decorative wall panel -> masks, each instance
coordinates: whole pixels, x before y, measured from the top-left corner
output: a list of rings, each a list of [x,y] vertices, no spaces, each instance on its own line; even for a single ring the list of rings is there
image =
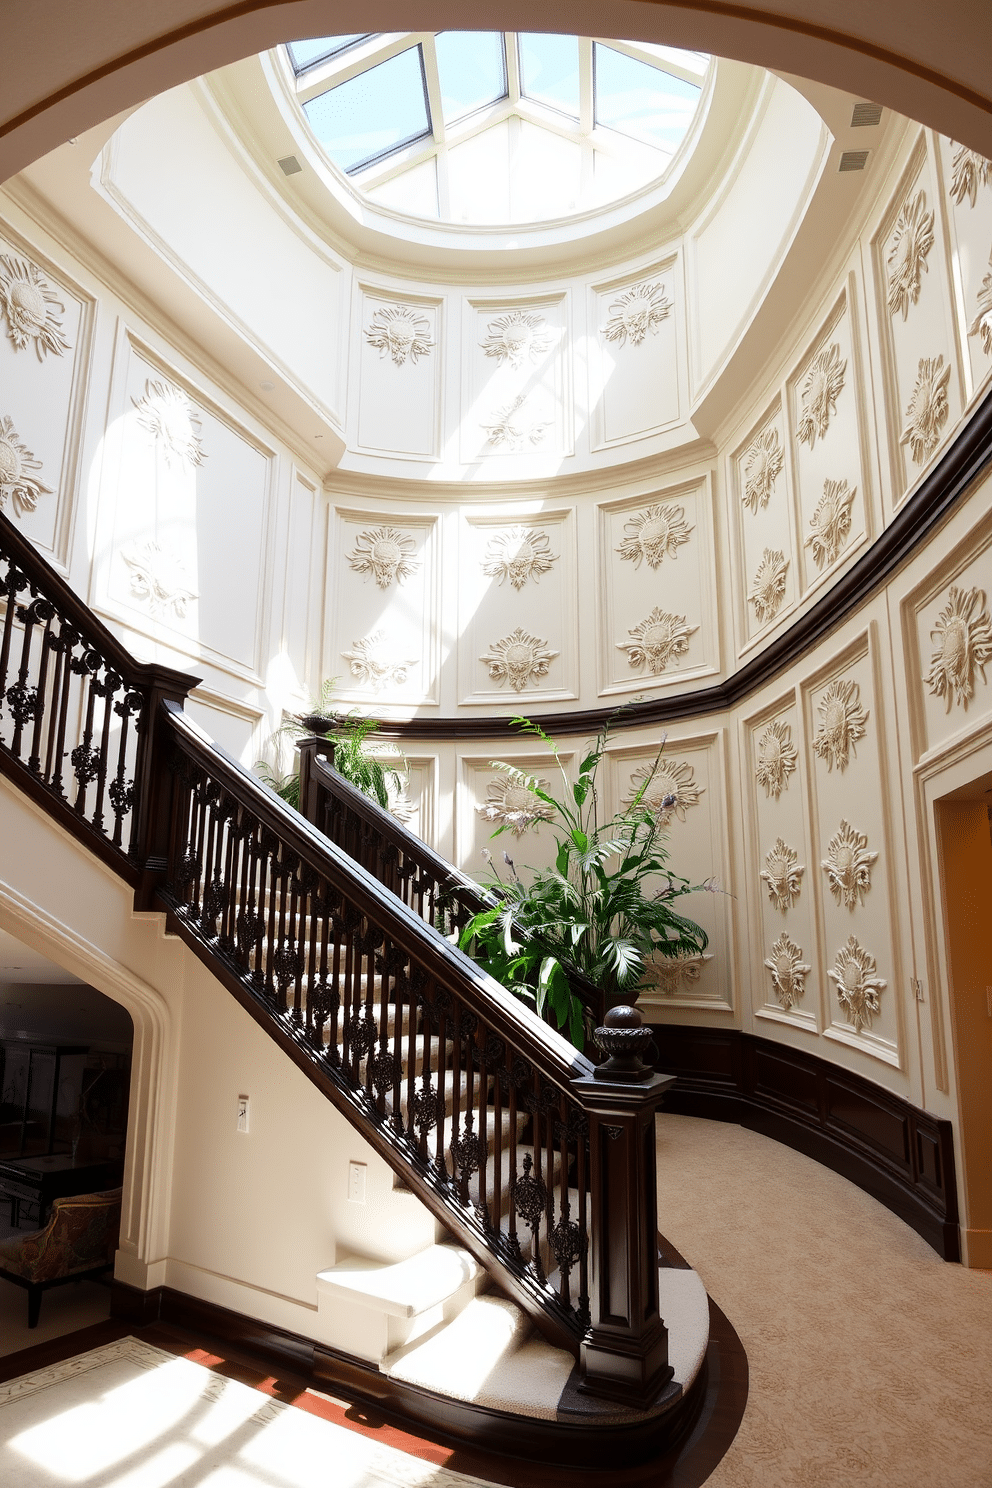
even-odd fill
[[[960,333],[966,347],[965,364],[967,386],[969,394],[982,385],[992,369],[992,171],[987,160],[967,148],[938,135],[934,140],[939,153],[939,171],[935,177],[940,181],[943,209],[950,226],[956,306]]]
[[[711,482],[708,477],[599,505],[600,625],[600,695],[684,684],[687,678],[705,676],[719,670],[719,634],[716,621]]]
[[[515,521],[486,515],[464,517],[459,532],[458,693],[460,703],[510,706],[525,713],[530,702],[578,697],[578,586],[576,581],[575,518],[571,509],[529,514]]]
[[[322,676],[339,678],[337,692],[343,699],[367,705],[438,703],[439,674],[439,630],[436,541],[437,518],[337,508],[334,516],[328,570],[336,576]]]
[[[0,236],[0,509],[17,522],[46,555],[65,568],[72,511],[79,469],[82,406],[89,360],[92,302],[36,253],[27,249],[14,235]]]
[[[548,751],[520,752],[517,741],[509,741],[506,747],[493,746],[496,752],[485,755],[462,755],[458,761],[459,775],[456,788],[455,819],[455,861],[464,872],[479,880],[499,874],[504,879],[515,871],[526,879],[528,868],[546,868],[553,864],[557,847],[549,823],[531,811],[536,798],[493,766],[495,757],[540,780],[557,797],[564,786],[554,760]],[[576,757],[572,749],[563,749],[560,756],[567,775],[573,775]],[[492,833],[505,824],[508,828],[493,842]],[[512,860],[512,867],[505,862],[504,853]],[[492,864],[485,857],[486,851],[492,854]],[[534,820],[520,820],[533,814]]]
[[[592,447],[605,448],[662,431],[680,419],[682,394],[683,295],[680,258],[672,254],[634,279],[628,277],[593,286],[590,292],[590,345],[593,350],[589,404],[592,411]]]
[[[353,371],[354,402],[349,412],[349,421],[358,449],[403,458],[423,459],[436,458],[440,448],[441,410],[442,316],[440,300],[416,300],[365,285],[356,291],[355,314],[358,319]]]
[[[800,553],[797,567],[804,592],[820,584],[836,565],[845,561],[865,539],[867,466],[862,445],[860,400],[862,396],[860,366],[848,295],[846,290],[788,382],[788,402],[791,430],[791,448]]]
[[[461,461],[468,463],[513,457],[560,457],[572,450],[571,392],[569,375],[568,298],[561,294],[518,301],[467,300],[464,307],[462,361],[467,374],[463,382],[459,445]]]
[[[740,574],[743,611],[739,632],[746,638],[742,650],[747,650],[753,639],[779,623],[793,608],[798,597],[802,561],[797,562],[793,504],[790,497],[790,467],[787,457],[787,434],[782,406],[778,401],[731,456],[731,481],[742,566]]]

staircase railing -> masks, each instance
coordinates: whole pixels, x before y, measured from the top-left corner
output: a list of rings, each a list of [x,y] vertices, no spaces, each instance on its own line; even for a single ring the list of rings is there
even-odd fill
[[[7,519],[0,514],[0,769],[135,887],[141,908],[164,907],[174,928],[219,979],[552,1340],[579,1357],[581,1390],[647,1406],[668,1382],[667,1333],[658,1306],[653,1118],[667,1083],[623,1052],[644,1030],[619,1026],[610,1031],[612,1058],[597,1068],[447,940],[422,909],[437,893],[464,889],[456,872],[421,845],[400,861],[405,898],[305,820],[201,734],[180,709],[195,679],[134,661]]]

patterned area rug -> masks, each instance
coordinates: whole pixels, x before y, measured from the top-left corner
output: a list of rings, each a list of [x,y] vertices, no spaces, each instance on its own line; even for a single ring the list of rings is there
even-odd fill
[[[461,1474],[374,1441],[290,1405],[264,1397],[258,1391],[200,1365],[129,1337],[0,1385],[0,1483],[9,1488],[63,1488],[66,1483],[112,1484],[117,1488],[188,1488],[205,1483],[214,1488],[381,1488],[489,1488],[481,1479]]]

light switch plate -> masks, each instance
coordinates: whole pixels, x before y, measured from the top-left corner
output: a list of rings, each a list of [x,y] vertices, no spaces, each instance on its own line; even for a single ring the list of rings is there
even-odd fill
[[[249,1130],[249,1097],[239,1094],[237,1102],[237,1131],[241,1134],[248,1134]]]
[[[348,1186],[348,1198],[351,1203],[366,1204],[367,1174],[367,1164],[352,1161],[349,1165]]]

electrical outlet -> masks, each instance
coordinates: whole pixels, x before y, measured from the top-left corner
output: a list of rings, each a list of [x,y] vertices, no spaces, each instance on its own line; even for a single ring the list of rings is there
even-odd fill
[[[366,1204],[367,1167],[365,1163],[349,1162],[348,1187],[348,1201],[358,1204]]]
[[[237,1100],[237,1132],[243,1134],[248,1134],[249,1130],[249,1097],[240,1094]]]

